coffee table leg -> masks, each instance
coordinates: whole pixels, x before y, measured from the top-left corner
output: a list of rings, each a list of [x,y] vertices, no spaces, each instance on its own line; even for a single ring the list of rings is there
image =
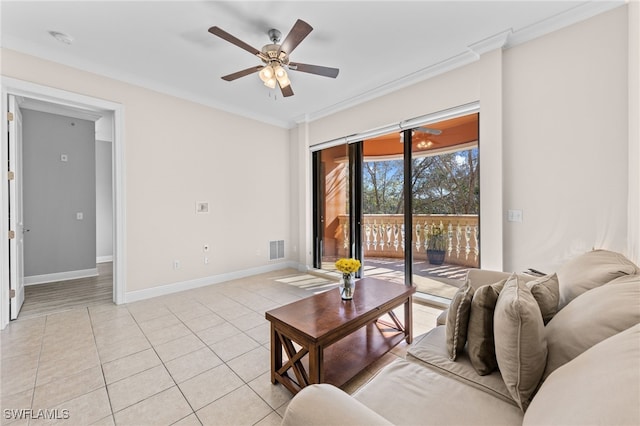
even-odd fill
[[[309,384],[315,384],[322,383],[324,379],[322,366],[323,364],[323,352],[321,347],[317,345],[310,345],[309,350]]]
[[[274,323],[271,323],[271,380],[273,384],[276,384],[276,373],[282,366],[282,344],[278,335],[276,331]]]

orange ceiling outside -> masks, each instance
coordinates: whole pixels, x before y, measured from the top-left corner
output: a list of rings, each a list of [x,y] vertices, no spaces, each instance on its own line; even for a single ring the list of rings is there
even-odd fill
[[[464,116],[442,121],[424,126],[428,128],[437,129],[443,132],[439,135],[435,135],[418,132],[414,132],[412,139],[412,151],[427,151],[433,149],[439,149],[460,144],[477,141],[478,139],[478,127],[479,113]],[[402,154],[403,150],[403,145],[400,138],[400,131],[365,140],[364,149],[364,156],[381,156]],[[424,147],[430,141],[431,143],[428,148]]]

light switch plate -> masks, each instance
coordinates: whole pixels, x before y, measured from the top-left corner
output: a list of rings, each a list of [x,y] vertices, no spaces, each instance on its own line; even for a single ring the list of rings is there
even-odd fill
[[[522,210],[508,210],[508,216],[507,220],[510,222],[522,222],[523,220],[523,214]]]

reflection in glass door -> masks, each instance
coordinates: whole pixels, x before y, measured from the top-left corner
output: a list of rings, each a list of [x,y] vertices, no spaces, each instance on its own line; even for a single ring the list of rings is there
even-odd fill
[[[348,146],[344,144],[319,151],[313,153],[314,171],[314,198],[313,202],[314,214],[314,268],[332,271],[335,270],[334,263],[339,257],[350,257],[349,245],[350,241],[349,234],[350,230],[349,201],[349,163]]]

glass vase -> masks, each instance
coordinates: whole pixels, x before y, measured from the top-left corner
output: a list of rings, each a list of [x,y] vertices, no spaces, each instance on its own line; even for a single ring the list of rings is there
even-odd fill
[[[341,298],[344,300],[352,300],[355,290],[355,278],[353,273],[343,273],[341,278],[339,287]]]

